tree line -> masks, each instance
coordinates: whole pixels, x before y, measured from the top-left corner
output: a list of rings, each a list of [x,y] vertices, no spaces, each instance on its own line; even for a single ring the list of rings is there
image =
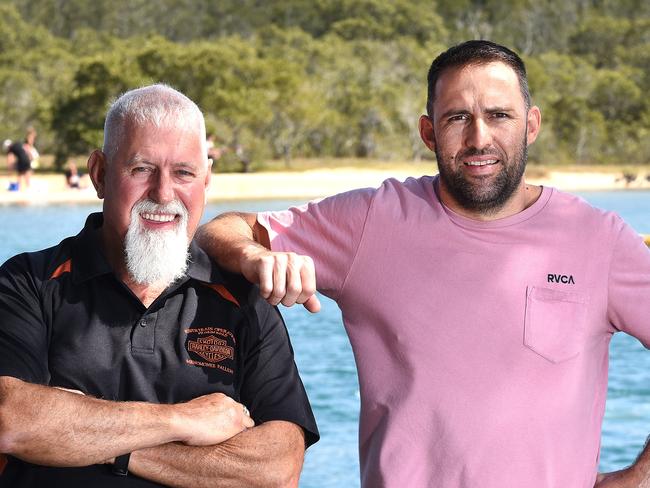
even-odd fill
[[[40,150],[55,154],[59,166],[71,155],[84,154],[101,144],[104,114],[110,101],[126,89],[152,82],[166,82],[186,93],[203,108],[208,126],[223,146],[245,148],[247,160],[262,162],[270,158],[284,159],[288,165],[293,157],[351,157],[404,160],[431,157],[419,140],[416,123],[425,106],[427,68],[434,57],[449,46],[470,38],[487,38],[516,49],[527,63],[533,101],[542,108],[544,128],[529,157],[537,163],[650,163],[650,100],[644,95],[650,91],[650,3],[644,0],[396,0],[388,3],[383,0],[94,0],[0,0],[0,137],[18,138],[29,124],[38,128]]]

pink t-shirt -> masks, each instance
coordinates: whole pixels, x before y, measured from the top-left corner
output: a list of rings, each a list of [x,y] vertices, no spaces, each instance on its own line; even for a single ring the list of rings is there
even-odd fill
[[[597,474],[601,427],[607,390],[608,348],[613,333],[624,330],[650,345],[650,253],[639,236],[615,214],[595,209],[579,198],[547,187],[532,206],[509,218],[486,222],[467,219],[442,206],[433,188],[434,177],[424,177],[403,182],[389,179],[378,189],[356,190],[286,211],[260,214],[258,220],[269,230],[274,250],[290,250],[314,257],[319,291],[337,301],[355,354],[361,389],[360,454],[363,487],[430,488],[592,488]]]

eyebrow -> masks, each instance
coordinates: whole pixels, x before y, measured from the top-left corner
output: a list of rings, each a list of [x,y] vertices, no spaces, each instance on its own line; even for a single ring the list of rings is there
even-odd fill
[[[471,115],[471,111],[464,109],[450,109],[443,113],[440,118],[444,119],[456,115]],[[514,108],[506,107],[501,107],[497,106],[495,107],[491,107],[484,110],[484,113],[488,113],[488,114],[501,112],[506,113],[510,113],[514,112]]]
[[[463,109],[450,109],[442,114],[440,118],[444,119],[454,115],[459,115],[470,114],[470,111]]]
[[[129,167],[139,164],[153,164],[152,162],[138,154],[136,154],[127,161],[126,164]]]
[[[126,166],[131,167],[140,164],[147,164],[155,166],[155,163],[140,155],[136,154],[126,162]],[[180,161],[172,163],[172,167],[196,167],[200,165],[198,163],[190,161]]]
[[[498,107],[489,108],[484,111],[487,113],[495,113],[499,112],[510,113],[515,111],[515,109],[514,108],[506,107],[500,107],[496,106]]]

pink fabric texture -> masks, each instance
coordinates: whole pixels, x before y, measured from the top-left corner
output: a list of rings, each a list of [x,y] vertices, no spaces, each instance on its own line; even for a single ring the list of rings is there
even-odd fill
[[[612,334],[621,329],[650,345],[650,253],[638,235],[615,214],[595,209],[579,198],[547,187],[533,205],[513,217],[487,222],[474,221],[455,214],[441,204],[434,190],[435,176],[402,181],[388,180],[378,189],[356,190],[285,211],[260,214],[257,219],[269,230],[273,250],[290,250],[314,257],[319,291],[337,301],[355,354],[361,388],[360,453],[362,487],[501,488],[592,488],[597,474],[601,427],[607,390],[608,348]]]

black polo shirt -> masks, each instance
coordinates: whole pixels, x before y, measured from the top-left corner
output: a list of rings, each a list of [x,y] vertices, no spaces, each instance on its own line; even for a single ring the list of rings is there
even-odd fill
[[[191,261],[185,278],[173,284],[147,308],[113,273],[101,250],[98,231],[103,221],[102,213],[90,214],[83,231],[52,248],[14,256],[0,268],[0,376],[11,376],[30,382],[79,390],[89,395],[116,401],[145,401],[155,403],[179,403],[208,393],[221,392],[246,405],[256,423],[274,420],[287,420],[303,427],[308,445],[318,441],[318,432],[306,394],[293,359],[293,351],[283,322],[278,311],[260,298],[258,289],[239,276],[221,271],[193,241],[190,247]],[[104,464],[80,468],[55,468],[36,466],[11,457],[0,479],[0,486],[126,486],[160,486],[135,476],[117,477]]]

